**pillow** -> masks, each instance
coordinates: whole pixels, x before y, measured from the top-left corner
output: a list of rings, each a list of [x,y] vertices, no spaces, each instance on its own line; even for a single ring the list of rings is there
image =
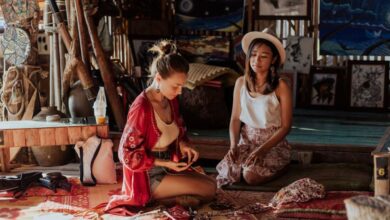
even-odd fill
[[[277,208],[281,205],[292,202],[305,202],[315,198],[323,198],[325,195],[325,187],[321,184],[317,183],[316,181],[309,178],[304,178],[294,182],[283,188],[278,191],[271,200],[269,205],[272,207]]]
[[[361,195],[359,196],[355,196],[344,201],[346,208],[348,219],[352,220],[379,219],[390,219],[390,195],[385,195],[377,196],[373,197],[365,195]]]
[[[335,191],[333,192],[327,192],[325,197],[322,199],[315,199],[305,202],[294,202],[286,204],[280,205],[278,209],[274,211],[277,217],[284,218],[293,218],[316,219],[346,220],[347,219],[345,207],[344,202],[345,199],[358,195],[367,195],[371,192],[345,192]]]
[[[98,151],[96,157],[92,162],[92,173],[96,180],[96,183],[101,184],[113,184],[117,183],[117,179],[115,167],[115,163],[113,157],[112,146],[113,148],[113,142],[109,139],[101,139],[95,136],[91,136],[88,140],[84,142],[80,141],[76,143],[75,148],[76,153],[80,158],[80,148],[83,148],[83,151],[86,152],[86,148],[90,148],[93,146],[98,146],[101,143],[100,149],[97,147]],[[80,163],[84,163],[81,160]]]

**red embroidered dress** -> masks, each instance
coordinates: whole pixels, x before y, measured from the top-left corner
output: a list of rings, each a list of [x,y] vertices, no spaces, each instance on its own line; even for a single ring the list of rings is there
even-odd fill
[[[122,195],[116,195],[111,197],[109,202],[105,209],[107,211],[119,206],[133,206],[138,207],[143,206],[150,200],[151,196],[150,186],[147,171],[154,166],[154,158],[150,151],[155,145],[161,134],[157,126],[152,105],[144,91],[134,101],[129,111],[125,128],[122,135],[118,151],[119,158],[123,165],[123,176]],[[180,157],[179,142],[184,139],[186,141],[186,132],[183,121],[179,113],[179,106],[177,98],[169,101],[173,118],[179,128],[179,138],[169,147],[174,153],[171,158],[176,162]],[[119,214],[130,214],[128,213],[116,213]]]

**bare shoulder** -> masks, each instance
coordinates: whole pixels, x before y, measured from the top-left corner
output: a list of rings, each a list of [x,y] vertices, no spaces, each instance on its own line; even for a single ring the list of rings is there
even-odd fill
[[[281,79],[279,81],[278,87],[276,88],[276,92],[279,97],[283,95],[289,95],[291,93],[291,89],[287,81],[286,83],[286,80],[282,79]]]
[[[238,77],[235,83],[235,86],[242,86],[245,80],[244,81],[244,76],[240,76],[239,79]]]

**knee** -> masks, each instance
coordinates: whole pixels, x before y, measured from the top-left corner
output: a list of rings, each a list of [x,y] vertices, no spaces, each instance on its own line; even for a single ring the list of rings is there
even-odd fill
[[[214,197],[216,193],[217,187],[216,181],[214,179],[210,181],[208,181],[207,188],[207,197]]]
[[[243,173],[243,177],[245,181],[248,185],[258,185],[267,181],[268,178],[266,177],[261,176],[253,172],[249,171],[244,171]]]
[[[204,184],[202,188],[203,188],[201,195],[204,199],[205,200],[211,200],[215,196],[217,188],[217,185],[215,180],[204,180]]]

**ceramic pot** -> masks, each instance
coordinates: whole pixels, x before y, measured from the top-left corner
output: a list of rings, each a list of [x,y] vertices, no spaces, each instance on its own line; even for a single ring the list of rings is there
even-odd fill
[[[71,117],[73,118],[80,117],[87,117],[94,116],[93,108],[92,107],[87,98],[80,82],[81,81],[78,81],[72,85],[70,89],[68,101],[69,112]]]

